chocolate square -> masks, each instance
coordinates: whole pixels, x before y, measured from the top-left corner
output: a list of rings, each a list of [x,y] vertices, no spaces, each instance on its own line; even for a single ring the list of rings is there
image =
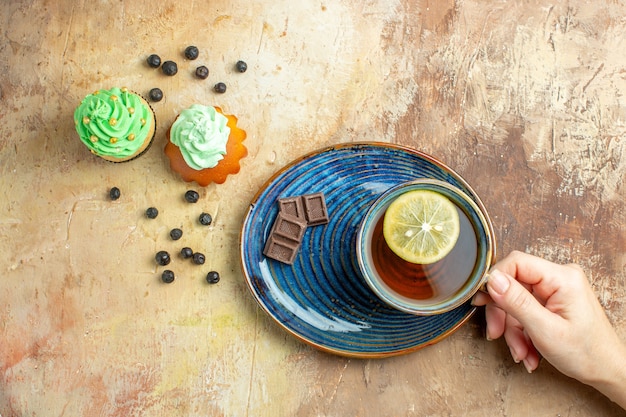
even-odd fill
[[[266,256],[286,264],[293,264],[299,249],[300,243],[287,239],[275,234],[271,234],[267,239],[263,253]]]
[[[310,194],[302,196],[303,203],[307,222],[311,226],[325,224],[329,222],[329,218],[325,199],[323,193]]]
[[[304,235],[307,225],[306,221],[285,213],[279,212],[270,232],[271,235],[277,235],[289,240],[300,243]]]
[[[289,197],[278,199],[279,211],[290,215],[303,220],[306,220],[303,204],[301,196],[297,196],[293,197]]]

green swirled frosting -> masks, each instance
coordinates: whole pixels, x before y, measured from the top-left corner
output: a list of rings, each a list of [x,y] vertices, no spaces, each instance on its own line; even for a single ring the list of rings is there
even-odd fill
[[[85,97],[75,111],[74,118],[76,129],[82,142],[96,155],[118,158],[124,158],[132,156],[141,148],[152,129],[153,117],[151,109],[139,96],[123,88],[115,88],[108,90],[99,90]]]
[[[227,125],[228,118],[218,112],[214,107],[195,104],[183,110],[173,124],[170,131],[170,141],[178,147],[187,165],[196,170],[215,167],[226,153],[226,145],[231,130]]]

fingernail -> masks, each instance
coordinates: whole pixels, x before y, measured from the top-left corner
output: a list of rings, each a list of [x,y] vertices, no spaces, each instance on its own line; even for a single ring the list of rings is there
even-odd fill
[[[524,366],[529,374],[533,372],[533,371],[530,364],[526,361],[528,360],[523,360],[523,362]]]
[[[509,289],[510,283],[507,277],[501,272],[495,269],[490,272],[488,286],[498,294],[502,295]]]
[[[520,363],[520,359],[518,359],[518,357],[515,352],[512,348],[510,348],[510,352],[513,359],[515,363]]]
[[[490,342],[494,340],[487,334],[486,335],[486,340]]]

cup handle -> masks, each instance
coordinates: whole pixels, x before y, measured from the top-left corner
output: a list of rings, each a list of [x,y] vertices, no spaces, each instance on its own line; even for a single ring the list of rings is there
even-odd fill
[[[478,290],[485,293],[488,293],[487,287],[486,287],[489,277],[489,273],[485,273],[481,280],[480,286],[479,286]]]

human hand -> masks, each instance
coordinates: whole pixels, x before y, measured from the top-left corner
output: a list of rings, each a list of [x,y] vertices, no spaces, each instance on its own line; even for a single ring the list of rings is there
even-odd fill
[[[473,300],[474,306],[486,305],[487,339],[497,339],[503,335],[516,363],[521,361],[529,372],[537,369],[541,355],[563,373],[595,387],[626,409],[626,348],[617,335],[598,301],[582,269],[575,265],[559,265],[522,252],[513,252],[492,267],[487,284],[488,293],[478,293]]]

